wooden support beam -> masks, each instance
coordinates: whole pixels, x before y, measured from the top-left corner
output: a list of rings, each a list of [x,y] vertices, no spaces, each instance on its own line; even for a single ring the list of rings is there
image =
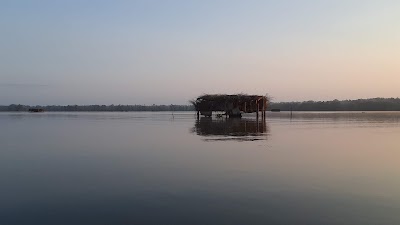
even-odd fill
[[[256,104],[256,115],[258,121],[259,113],[259,103],[257,99]]]
[[[262,115],[264,121],[265,118],[265,99],[263,96],[262,101]]]

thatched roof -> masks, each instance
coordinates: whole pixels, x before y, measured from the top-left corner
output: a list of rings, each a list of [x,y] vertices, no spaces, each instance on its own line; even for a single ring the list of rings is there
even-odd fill
[[[195,102],[204,101],[215,101],[219,102],[226,101],[238,101],[242,102],[256,100],[265,96],[252,95],[242,94],[231,95],[223,94],[206,94],[199,96],[195,101]]]
[[[255,104],[258,101],[262,99],[267,99],[268,102],[268,97],[266,96],[253,95],[241,94],[232,95],[222,94],[205,94],[200,96],[196,99],[191,101],[191,103],[195,106],[196,110],[203,109],[207,109],[212,111],[219,110],[223,110],[225,105],[232,103],[236,105],[240,105],[246,103],[249,105],[253,103]]]
[[[240,94],[233,95],[221,94],[206,94],[199,96],[196,100],[192,100],[191,103],[195,105],[202,102],[206,101],[219,102],[246,102],[255,101],[263,97],[267,97],[265,96],[254,95]]]

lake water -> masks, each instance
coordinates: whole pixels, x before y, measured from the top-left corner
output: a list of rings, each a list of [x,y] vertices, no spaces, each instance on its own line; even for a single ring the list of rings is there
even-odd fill
[[[45,224],[69,225],[86,224],[176,224],[189,225],[297,224],[344,224],[355,225],[400,224],[400,113],[385,112],[363,113],[358,112],[322,113],[267,113],[266,122],[256,121],[254,116],[248,116],[241,119],[196,119],[193,113],[125,113],[0,113],[0,224]]]

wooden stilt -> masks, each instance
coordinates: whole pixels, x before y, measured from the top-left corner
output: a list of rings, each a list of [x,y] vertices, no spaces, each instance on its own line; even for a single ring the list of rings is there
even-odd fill
[[[256,107],[256,114],[257,120],[258,122],[259,112],[259,104],[257,99],[256,105],[257,109]]]
[[[264,121],[265,117],[265,104],[266,106],[265,101],[265,99],[263,96],[262,102],[263,101],[262,105],[263,103],[262,108],[262,118]]]

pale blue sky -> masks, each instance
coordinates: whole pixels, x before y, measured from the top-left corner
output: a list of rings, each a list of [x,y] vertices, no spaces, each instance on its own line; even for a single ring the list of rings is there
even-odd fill
[[[0,0],[0,104],[22,103],[27,104],[182,104],[202,93],[237,93],[241,92],[259,94],[269,93],[275,101],[347,99],[375,97],[400,97],[400,1],[371,0],[257,1],[191,1],[187,0],[177,1],[76,1],[38,0],[26,1],[12,0],[8,1]]]

